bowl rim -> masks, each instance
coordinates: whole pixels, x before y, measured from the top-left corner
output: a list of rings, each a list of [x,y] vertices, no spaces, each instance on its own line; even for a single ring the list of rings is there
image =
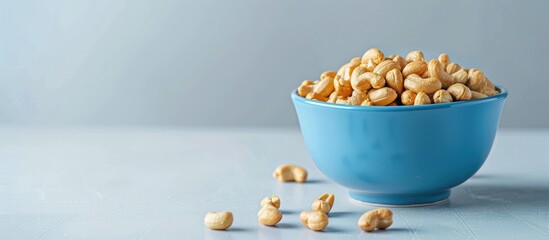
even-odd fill
[[[341,104],[329,103],[316,100],[308,99],[297,95],[297,89],[293,90],[291,94],[291,97],[294,102],[298,102],[323,107],[335,109],[341,109],[363,111],[381,112],[402,111],[412,111],[419,110],[436,109],[454,107],[461,107],[482,104],[495,101],[503,100],[507,98],[508,94],[507,89],[499,85],[494,85],[496,89],[500,91],[499,94],[479,99],[453,102],[433,104],[421,105],[399,106],[361,106]]]

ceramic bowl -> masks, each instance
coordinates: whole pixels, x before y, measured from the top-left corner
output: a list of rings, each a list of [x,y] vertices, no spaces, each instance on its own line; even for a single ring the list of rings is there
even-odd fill
[[[463,183],[479,170],[488,156],[495,137],[504,103],[508,94],[505,88],[497,86],[500,94],[481,99],[448,103],[413,106],[357,106],[334,104],[299,97],[294,90],[291,95],[297,114],[301,130],[308,152],[321,172],[340,185],[348,189],[351,199],[366,203],[384,205],[426,205],[445,201],[450,196],[450,189]]]

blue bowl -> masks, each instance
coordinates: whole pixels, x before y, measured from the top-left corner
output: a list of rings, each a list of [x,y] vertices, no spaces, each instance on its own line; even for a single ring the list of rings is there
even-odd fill
[[[329,178],[348,189],[351,198],[360,202],[382,205],[426,205],[444,201],[450,196],[450,189],[464,182],[476,173],[484,163],[493,144],[504,102],[508,94],[505,88],[497,87],[501,94],[481,99],[448,103],[414,106],[355,106],[334,104],[306,99],[297,95],[295,90],[291,95],[297,114],[303,137],[309,153],[319,169]]]

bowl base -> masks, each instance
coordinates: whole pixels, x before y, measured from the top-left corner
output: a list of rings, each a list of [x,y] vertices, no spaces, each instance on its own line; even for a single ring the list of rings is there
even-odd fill
[[[405,194],[376,194],[361,192],[350,192],[349,194],[350,198],[353,203],[371,205],[371,206],[394,207],[414,207],[429,206],[441,204],[447,202],[450,194],[449,190],[444,191],[429,193]]]

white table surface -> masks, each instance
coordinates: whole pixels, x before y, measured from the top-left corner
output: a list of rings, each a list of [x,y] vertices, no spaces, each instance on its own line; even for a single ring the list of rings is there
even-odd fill
[[[549,131],[537,130],[500,130],[491,153],[485,165],[473,178],[453,190],[449,202],[438,206],[415,208],[393,208],[394,224],[389,230],[366,233],[359,230],[356,223],[360,215],[373,207],[356,205],[350,202],[344,189],[333,183],[319,172],[307,154],[300,132],[296,129],[183,129],[179,128],[149,129],[126,128],[49,129],[2,127],[0,138],[0,239],[344,239],[549,239]],[[335,192],[336,199],[328,228],[323,232],[310,231],[299,223],[299,212],[309,208],[312,200],[323,192]],[[266,227],[256,223],[260,199],[271,194],[280,195],[284,216],[278,227]],[[272,171],[281,163],[296,163],[307,168],[310,181],[305,184],[282,184],[271,178]],[[212,231],[202,225],[206,211],[233,211],[235,221],[229,231]]]

